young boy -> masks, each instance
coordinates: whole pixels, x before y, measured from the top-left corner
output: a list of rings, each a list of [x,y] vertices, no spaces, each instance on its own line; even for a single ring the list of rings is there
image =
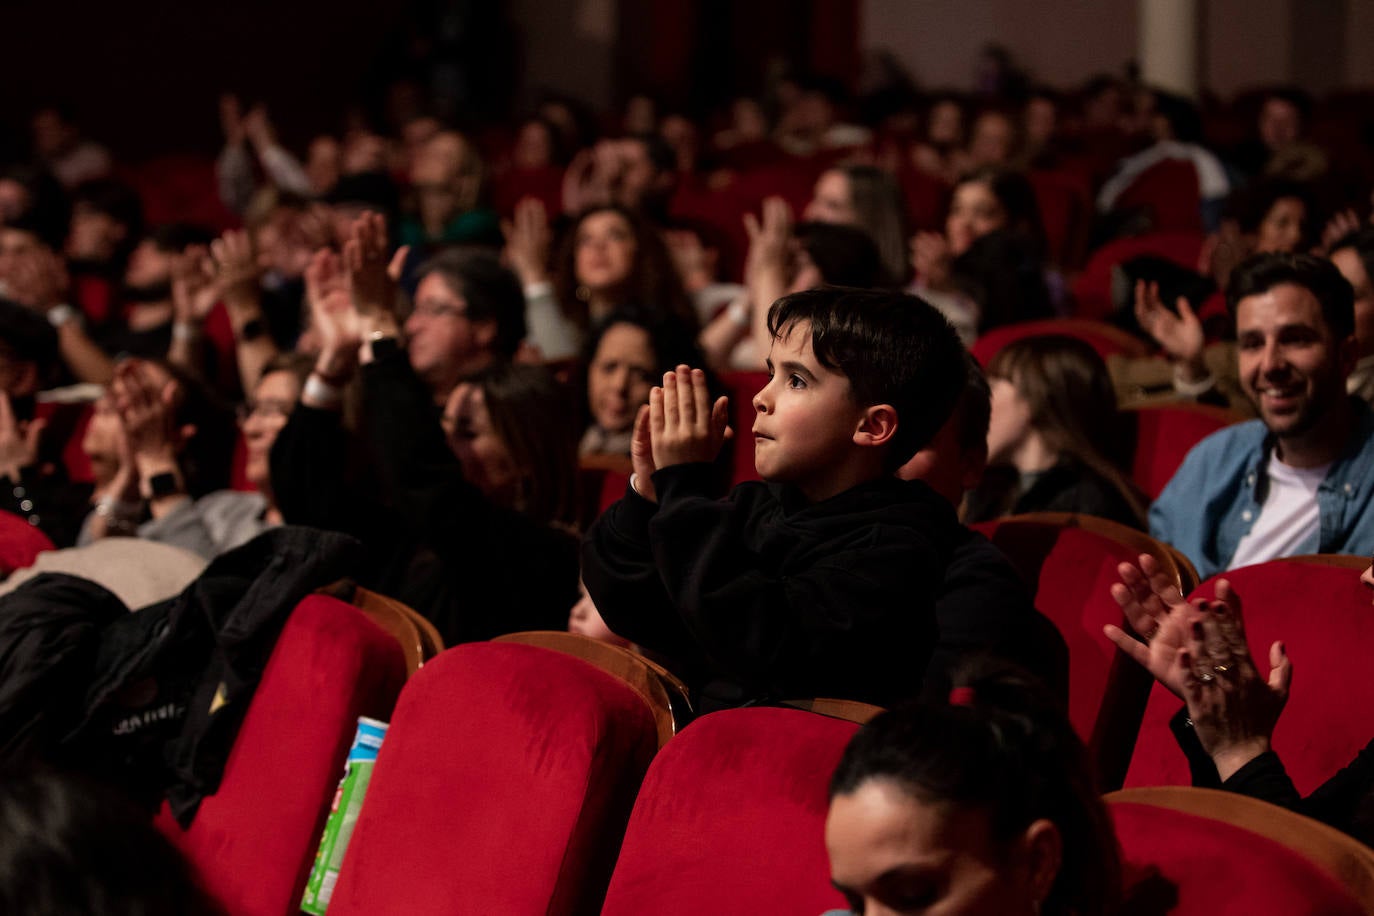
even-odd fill
[[[935,638],[934,604],[959,526],[952,506],[921,481],[899,481],[893,473],[944,424],[965,383],[963,348],[953,330],[936,310],[915,297],[887,292],[824,287],[783,297],[770,310],[769,384],[754,397],[756,466],[766,483],[742,483],[725,500],[713,500],[714,460],[727,434],[725,397],[711,403],[701,371],[682,366],[666,375],[636,419],[631,490],[593,525],[583,545],[583,571],[586,588],[614,633],[682,663],[702,710],[762,701],[821,696],[851,698],[885,705],[916,694]]]

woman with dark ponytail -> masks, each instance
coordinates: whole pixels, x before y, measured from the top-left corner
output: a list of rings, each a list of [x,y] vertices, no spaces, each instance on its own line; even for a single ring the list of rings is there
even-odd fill
[[[948,703],[911,705],[880,714],[852,738],[832,779],[826,836],[833,881],[856,914],[907,914],[937,912],[951,916],[1015,916],[1021,914],[1100,916],[1113,912],[1120,899],[1120,858],[1110,820],[1093,784],[1084,749],[1062,710],[1030,676],[1000,668],[958,675]]]

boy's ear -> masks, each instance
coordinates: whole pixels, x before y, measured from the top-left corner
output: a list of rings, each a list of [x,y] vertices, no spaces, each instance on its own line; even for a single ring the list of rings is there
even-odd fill
[[[896,408],[888,404],[877,404],[865,409],[852,439],[856,445],[867,447],[886,445],[890,442],[898,427],[898,418]]]

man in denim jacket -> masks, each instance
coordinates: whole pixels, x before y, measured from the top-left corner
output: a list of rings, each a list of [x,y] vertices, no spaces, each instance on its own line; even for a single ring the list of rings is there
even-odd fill
[[[1374,549],[1374,415],[1365,403],[1347,396],[1345,382],[1357,359],[1351,286],[1329,262],[1309,255],[1268,254],[1252,257],[1234,271],[1227,301],[1236,320],[1240,383],[1261,418],[1221,430],[1195,446],[1150,511],[1150,533],[1184,552],[1203,576],[1284,556],[1319,552],[1369,555]]]

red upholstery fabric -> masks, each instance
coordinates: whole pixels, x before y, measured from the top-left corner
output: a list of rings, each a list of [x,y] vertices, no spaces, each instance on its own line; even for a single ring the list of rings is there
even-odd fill
[[[118,176],[137,190],[143,202],[145,222],[150,225],[181,221],[205,225],[218,231],[235,225],[238,221],[219,200],[214,160],[202,156],[172,154],[151,159],[134,166],[117,168]]]
[[[1150,805],[1116,801],[1108,802],[1126,865],[1128,899],[1140,902],[1137,908],[1127,907],[1128,912],[1165,913],[1175,916],[1250,916],[1254,914],[1284,914],[1288,916],[1353,916],[1363,911],[1355,897],[1315,863],[1263,836],[1220,821]]]
[[[752,431],[756,411],[752,402],[754,397],[768,382],[767,372],[729,372],[722,374],[721,381],[729,398],[730,422],[735,434],[733,460],[732,484],[760,479],[755,466],[755,452]]]
[[[497,177],[493,183],[493,203],[498,213],[504,218],[510,218],[517,203],[524,198],[538,199],[544,206],[546,214],[551,221],[562,213],[562,194],[563,168],[555,166],[535,169],[513,169]]]
[[[1192,447],[1209,435],[1236,421],[1225,411],[1182,403],[1131,408],[1136,421],[1136,446],[1132,469],[1132,479],[1151,500],[1157,498],[1177,470]]]
[[[1307,795],[1351,761],[1374,735],[1374,724],[1365,712],[1374,707],[1374,679],[1367,676],[1368,660],[1374,656],[1374,619],[1369,594],[1359,583],[1359,572],[1344,568],[1283,561],[1274,561],[1221,574],[1199,585],[1194,596],[1213,597],[1216,578],[1228,578],[1242,599],[1248,639],[1258,665],[1266,673],[1268,649],[1274,640],[1283,640],[1295,669],[1293,689],[1274,736],[1273,744],[1300,793]],[[1127,786],[1189,785],[1188,766],[1167,724],[1182,703],[1158,684],[1151,695],[1126,781]]]
[[[1196,270],[1204,239],[1200,232],[1168,232],[1116,240],[1101,247],[1092,254],[1082,272],[1072,285],[1072,292],[1075,303],[1075,314],[1084,318],[1104,318],[1113,311],[1111,295],[1112,269],[1118,264],[1142,255],[1152,255],[1167,259],[1190,270]]]
[[[416,673],[403,692],[377,764],[330,907],[330,916],[387,913],[425,914],[498,913],[509,916],[596,912],[636,790],[657,747],[656,727],[648,705],[630,687],[581,660],[540,648],[508,643],[476,643],[445,651]]]
[[[88,483],[93,481],[93,474],[89,458],[82,447],[85,432],[93,412],[93,405],[89,403],[68,403],[40,402],[36,405],[35,417],[43,419],[47,425],[43,435],[47,440],[64,442],[60,458],[71,482],[78,483]]]
[[[53,542],[38,528],[30,524],[27,519],[8,512],[0,511],[0,577],[7,576],[16,571],[31,566],[39,553],[55,549]]]
[[[276,916],[297,911],[332,798],[360,715],[387,720],[407,673],[399,644],[358,610],[336,599],[315,595],[301,602],[284,626],[229,756],[219,790],[203,801],[189,829],[182,831],[164,805],[156,825],[190,860],[208,891],[234,916]]]
[[[1121,561],[1134,561],[1139,553],[1130,545],[1080,528],[1065,528],[1013,517],[972,525],[1003,550],[1033,590],[1035,606],[1056,625],[1069,650],[1069,716],[1078,734],[1097,756],[1105,789],[1118,787],[1130,750],[1130,744],[1151,683],[1129,660],[1120,655],[1102,633],[1104,623],[1121,624],[1123,614],[1108,590],[1118,579],[1116,568]]]
[[[1081,260],[1093,207],[1090,185],[1077,175],[1068,172],[1036,170],[1028,174],[1036,199],[1047,244],[1049,259],[1053,264],[1075,268]]]
[[[602,916],[696,916],[703,913],[766,913],[813,914],[845,904],[830,884],[824,834],[829,778],[857,724],[794,709],[748,708],[709,714],[691,724],[665,746],[650,768],[634,810],[606,900]]]
[[[1118,197],[1112,209],[1124,211],[1140,208],[1151,213],[1153,229],[1157,232],[1197,231],[1201,229],[1201,200],[1196,169],[1189,160],[1165,159],[1145,170]]]
[[[969,350],[983,367],[1004,347],[1022,338],[1052,334],[1066,335],[1086,342],[1105,359],[1111,355],[1142,356],[1148,352],[1148,345],[1118,328],[1100,321],[1084,319],[1049,319],[1021,322],[996,328],[978,338]]]

